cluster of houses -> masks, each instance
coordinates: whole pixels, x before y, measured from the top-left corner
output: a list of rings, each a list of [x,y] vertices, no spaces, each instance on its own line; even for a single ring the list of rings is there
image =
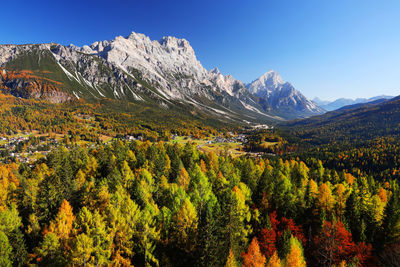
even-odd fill
[[[3,155],[5,162],[13,161],[13,160],[24,163],[28,163],[31,162],[32,156],[37,152],[39,152],[37,149],[40,145],[44,145],[46,143],[42,142],[35,146],[31,145],[26,149],[29,151],[21,151],[20,147],[27,143],[29,139],[27,132],[24,136],[8,137],[0,137],[0,141],[6,142],[2,145],[0,147],[5,152]],[[54,148],[59,142],[54,138],[50,138],[45,141],[51,144],[48,151],[40,151],[41,155],[47,155],[53,147]]]
[[[24,142],[28,140],[28,137],[21,136],[19,137],[12,137],[8,139],[5,137],[1,137],[0,141],[8,141],[8,143],[6,143],[2,146],[5,148],[9,150],[9,151],[13,151],[16,147],[16,145],[22,142]]]
[[[225,143],[244,143],[248,140],[247,139],[245,134],[240,134],[236,135],[231,132],[230,132],[227,134],[231,137],[225,137],[219,136],[214,138],[214,139],[206,141],[205,145],[206,144]],[[171,136],[171,140],[175,140],[179,137],[176,133]],[[187,137],[190,139],[192,139],[195,138],[191,135]]]
[[[226,138],[219,136],[215,138],[212,140],[207,141],[206,144],[223,143],[242,143],[246,142],[246,137],[244,134],[240,134],[235,136],[236,135],[231,134],[231,137],[227,138]]]
[[[255,125],[251,127],[256,130],[261,129],[266,129],[264,130],[268,129],[272,129],[275,128],[271,125],[261,124],[257,124],[259,125]]]
[[[125,138],[125,140],[129,141],[133,141],[137,140],[142,141],[145,139],[141,136],[136,137],[131,135],[127,135]]]

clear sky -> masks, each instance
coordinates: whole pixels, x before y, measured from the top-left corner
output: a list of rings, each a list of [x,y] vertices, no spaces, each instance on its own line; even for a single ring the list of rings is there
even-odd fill
[[[84,45],[99,40],[113,39],[117,35],[127,36],[132,31],[144,33],[154,40],[169,35],[188,39],[195,50],[197,57],[208,70],[216,66],[225,74],[229,74],[248,83],[270,69],[278,71],[285,80],[290,82],[298,89],[310,98],[317,96],[324,99],[367,97],[384,94],[391,95],[400,95],[400,0],[295,0],[291,1],[279,0],[274,1],[266,0],[169,0],[134,0],[128,1],[114,0],[102,1],[82,0],[54,1],[2,0],[1,5],[0,43],[28,43],[55,42],[66,44]]]

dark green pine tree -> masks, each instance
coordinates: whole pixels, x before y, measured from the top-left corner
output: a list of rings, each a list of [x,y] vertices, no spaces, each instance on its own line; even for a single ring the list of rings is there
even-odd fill
[[[361,215],[360,204],[358,200],[357,199],[356,193],[353,191],[348,198],[346,202],[345,216],[346,220],[345,221],[346,223],[349,227],[352,234],[353,238],[357,242],[361,240],[362,232],[362,226]]]
[[[389,200],[387,204],[386,208],[384,212],[384,217],[382,225],[382,229],[379,241],[381,241],[377,243],[379,249],[383,249],[382,244],[386,244],[388,245],[400,242],[400,195],[397,189],[392,195]]]
[[[23,233],[18,229],[16,229],[10,233],[8,237],[9,241],[12,246],[12,254],[13,266],[25,266],[27,258],[28,258],[28,253],[26,247]]]
[[[208,202],[204,210],[202,218],[200,218],[198,229],[197,246],[197,266],[223,266],[225,259],[222,255],[226,254],[227,241],[224,234],[224,227],[222,215],[221,211],[216,199],[214,199]]]

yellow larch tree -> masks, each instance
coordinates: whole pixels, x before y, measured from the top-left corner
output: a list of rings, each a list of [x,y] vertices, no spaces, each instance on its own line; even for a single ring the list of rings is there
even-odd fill
[[[267,267],[281,267],[282,265],[279,257],[277,253],[277,252],[276,250],[269,260],[267,264]]]
[[[300,241],[296,238],[292,236],[290,239],[290,250],[286,257],[286,259],[285,266],[290,267],[305,267],[306,263],[303,254],[302,247]]]

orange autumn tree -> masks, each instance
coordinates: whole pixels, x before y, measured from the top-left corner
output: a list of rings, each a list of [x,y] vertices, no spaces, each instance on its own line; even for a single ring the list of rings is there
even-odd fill
[[[378,194],[381,199],[382,202],[386,203],[388,202],[388,198],[387,193],[385,189],[381,187],[379,190],[379,193]]]
[[[256,237],[254,237],[250,245],[249,245],[247,253],[242,253],[243,260],[244,264],[245,267],[264,267],[266,262],[266,260],[265,256],[261,253],[259,245]]]
[[[200,167],[202,171],[202,172],[206,173],[207,172],[207,168],[205,163],[201,158],[200,163]]]

